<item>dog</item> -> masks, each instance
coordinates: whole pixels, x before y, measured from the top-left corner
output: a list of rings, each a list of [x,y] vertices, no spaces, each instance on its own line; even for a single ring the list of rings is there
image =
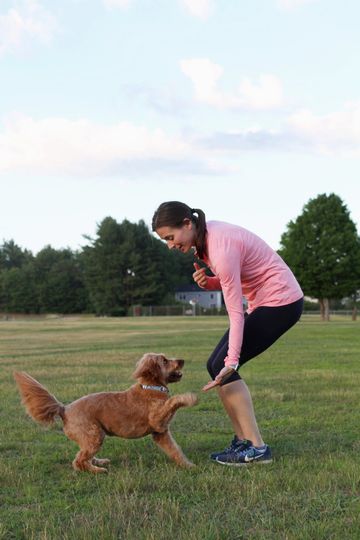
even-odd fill
[[[178,466],[192,467],[193,463],[187,459],[173,438],[169,429],[169,425],[176,411],[181,407],[194,406],[197,402],[197,396],[191,392],[170,397],[167,385],[181,380],[184,359],[168,359],[163,354],[147,353],[138,362],[133,376],[138,382],[125,391],[117,392],[102,392],[86,395],[65,406],[41,384],[25,372],[15,372],[14,377],[20,392],[26,411],[35,421],[45,424],[53,424],[56,416],[61,418],[65,435],[79,445],[80,449],[72,463],[74,469],[78,471],[89,471],[93,473],[105,473],[110,460],[95,458],[96,454],[100,448],[106,435],[128,438],[140,438],[151,434],[154,441]]]

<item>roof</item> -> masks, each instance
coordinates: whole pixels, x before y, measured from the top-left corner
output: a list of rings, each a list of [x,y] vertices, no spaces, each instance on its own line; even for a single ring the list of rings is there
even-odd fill
[[[189,292],[217,292],[215,291],[209,291],[199,287],[198,285],[194,283],[195,284],[189,284],[180,286],[175,289],[175,292],[184,292],[182,293]]]

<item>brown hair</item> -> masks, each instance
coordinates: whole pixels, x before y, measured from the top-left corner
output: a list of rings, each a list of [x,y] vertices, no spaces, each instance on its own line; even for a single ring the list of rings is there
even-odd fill
[[[198,257],[202,258],[207,254],[206,249],[206,236],[207,232],[206,225],[205,213],[200,209],[191,208],[184,203],[176,201],[172,201],[162,203],[155,212],[152,221],[152,230],[155,231],[159,228],[165,226],[176,228],[181,228],[185,219],[188,219],[194,223],[196,231],[195,244]]]

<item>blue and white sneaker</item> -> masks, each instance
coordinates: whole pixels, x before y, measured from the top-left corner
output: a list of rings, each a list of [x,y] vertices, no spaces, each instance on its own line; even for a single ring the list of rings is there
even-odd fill
[[[240,439],[235,435],[230,444],[230,446],[221,451],[214,452],[210,454],[210,459],[215,460],[216,460],[218,456],[222,456],[235,451],[235,450],[239,450],[247,447],[250,442],[251,445],[251,441],[249,441],[245,439]]]
[[[235,448],[231,451],[218,455],[215,460],[216,462],[224,465],[233,466],[239,466],[248,465],[251,463],[256,463],[267,464],[272,462],[272,456],[270,447],[267,444],[262,447],[254,447],[251,441],[247,441],[247,445],[240,448]]]

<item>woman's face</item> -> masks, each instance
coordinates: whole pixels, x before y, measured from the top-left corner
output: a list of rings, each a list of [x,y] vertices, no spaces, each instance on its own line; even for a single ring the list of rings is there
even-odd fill
[[[166,241],[169,249],[177,249],[185,253],[189,252],[191,248],[195,245],[195,234],[196,232],[194,224],[188,219],[184,219],[184,224],[180,227],[175,227],[177,228],[167,226],[159,227],[156,231],[160,238]]]

